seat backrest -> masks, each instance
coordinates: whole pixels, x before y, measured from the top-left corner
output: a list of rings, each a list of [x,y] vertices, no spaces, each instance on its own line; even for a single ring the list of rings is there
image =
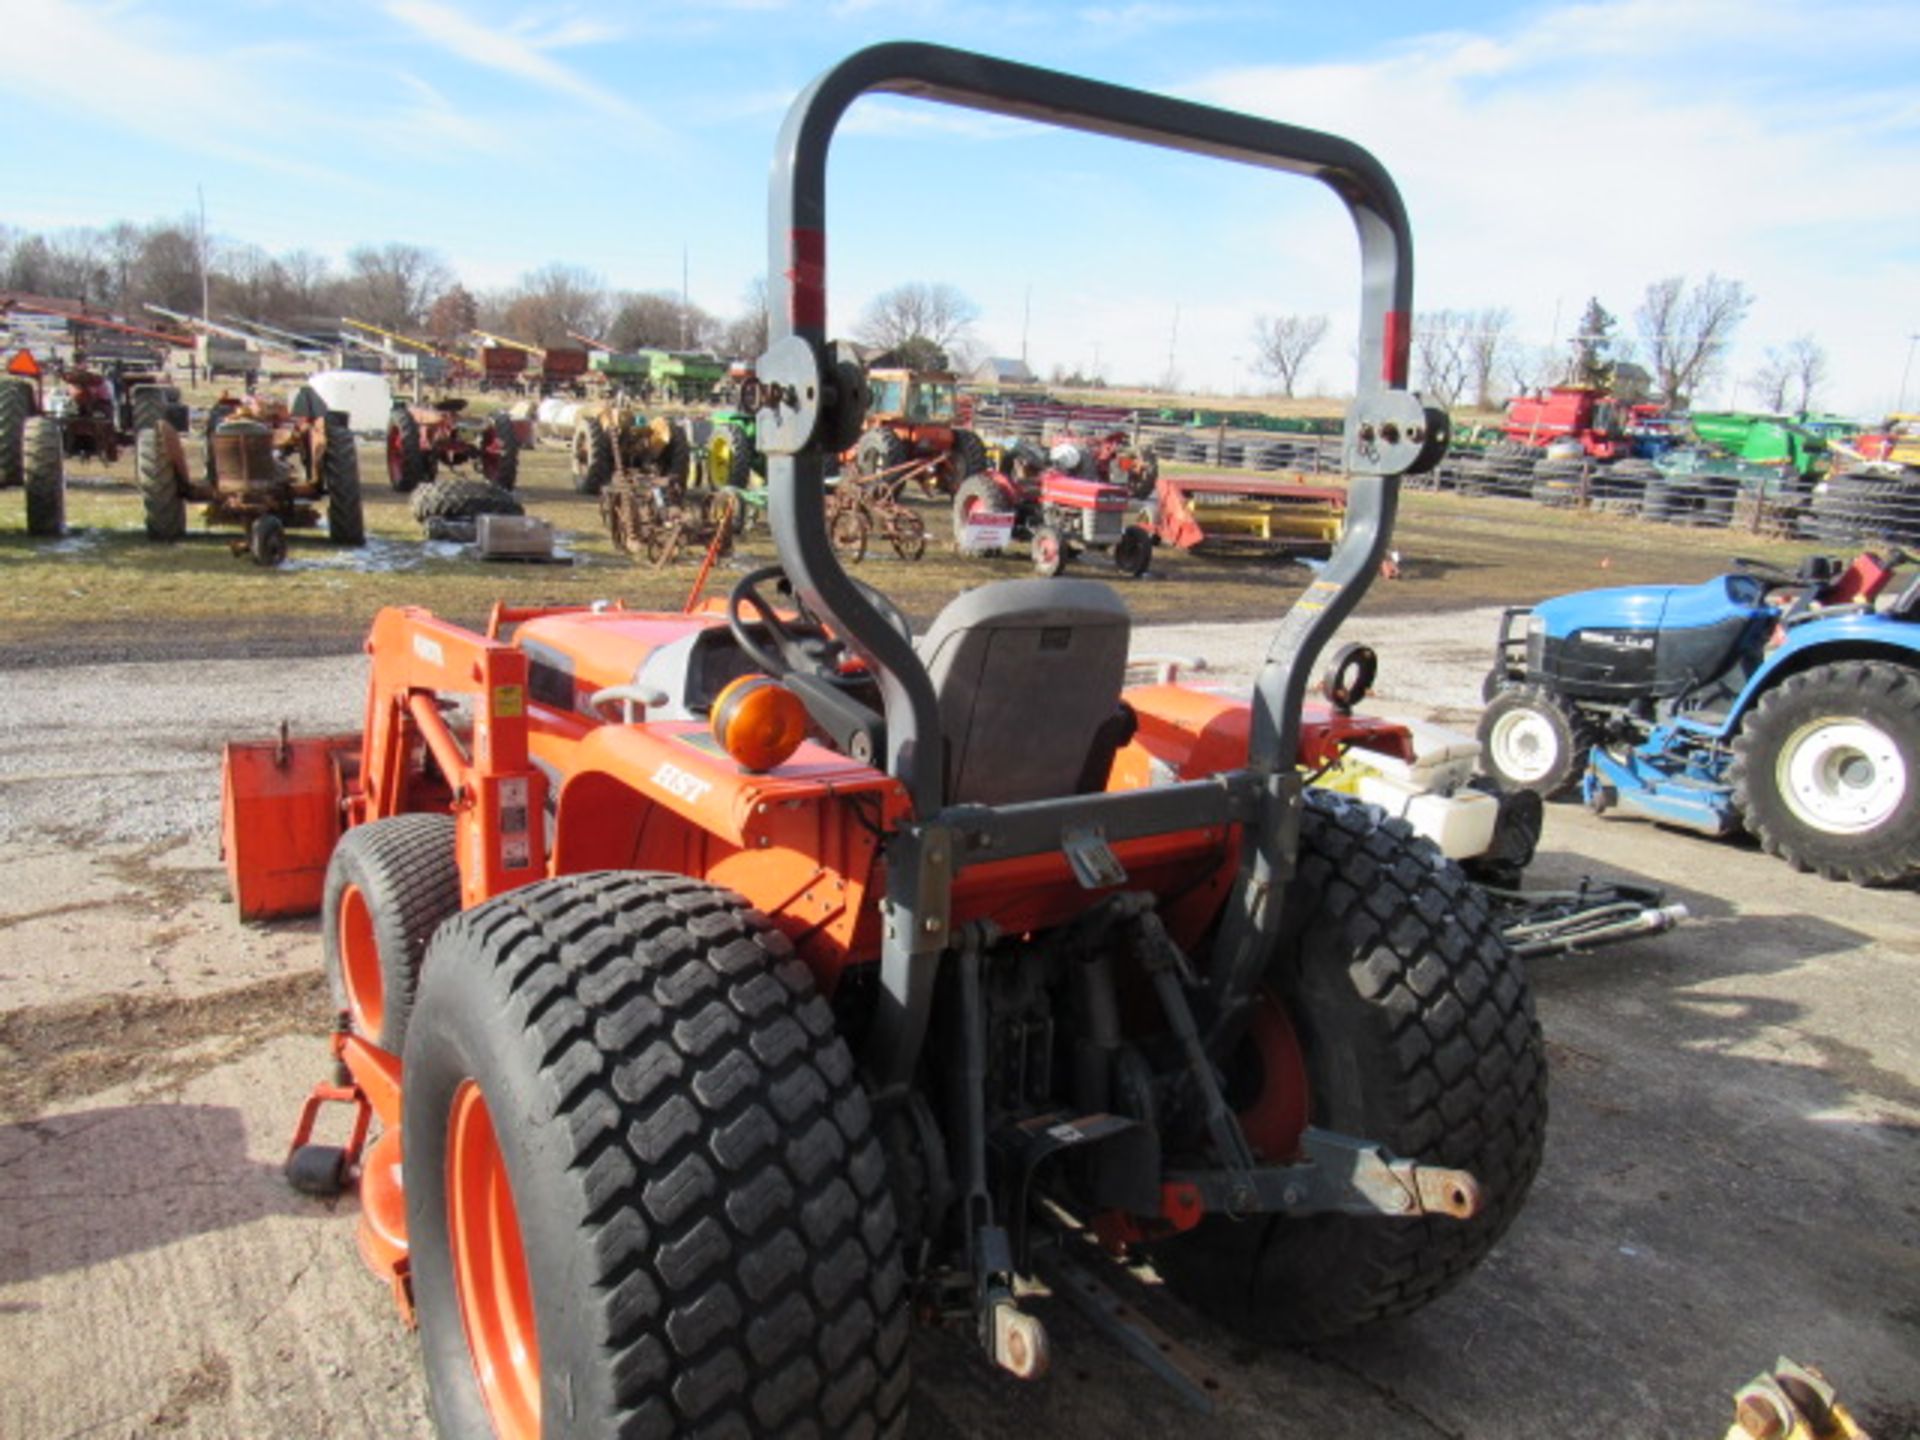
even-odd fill
[[[917,647],[935,687],[945,744],[948,803],[1004,804],[1076,794],[1099,733],[1119,709],[1130,636],[1130,619],[1121,598],[1106,584],[1090,580],[1035,579],[992,582],[959,596],[941,612]]]

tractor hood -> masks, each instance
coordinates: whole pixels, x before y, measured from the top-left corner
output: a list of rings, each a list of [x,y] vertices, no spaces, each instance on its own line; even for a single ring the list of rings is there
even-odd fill
[[[1559,596],[1536,605],[1533,613],[1546,636],[1569,639],[1581,630],[1651,631],[1664,628],[1693,628],[1720,624],[1731,618],[1748,619],[1764,604],[1764,586],[1756,577],[1732,573],[1690,586],[1663,585],[1607,588]]]
[[[1571,698],[1601,702],[1672,698],[1717,678],[1734,666],[1753,640],[1754,629],[1771,626],[1776,612],[1764,603],[1766,587],[1753,576],[1734,573],[1690,586],[1619,587],[1560,596],[1536,606],[1527,631],[1527,669]]]

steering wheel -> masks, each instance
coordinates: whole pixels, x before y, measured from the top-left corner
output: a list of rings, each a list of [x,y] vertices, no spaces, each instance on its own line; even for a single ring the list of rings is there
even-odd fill
[[[865,676],[843,674],[838,662],[847,649],[843,641],[824,635],[802,635],[795,630],[761,592],[761,586],[772,583],[773,593],[811,627],[820,628],[820,623],[794,589],[782,565],[776,564],[755,569],[738,579],[728,598],[726,616],[731,632],[744,653],[769,674],[779,676],[797,672],[808,673],[841,685],[859,683]],[[912,628],[903,613],[883,593],[855,578],[852,583],[890,626],[911,644]],[[752,622],[763,627],[772,645],[753,632]],[[746,612],[751,608],[754,619],[750,621]]]

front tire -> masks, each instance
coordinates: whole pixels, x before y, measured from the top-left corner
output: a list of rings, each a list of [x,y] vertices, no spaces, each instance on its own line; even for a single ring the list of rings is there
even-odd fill
[[[1508,685],[1491,695],[1477,728],[1483,770],[1507,790],[1530,790],[1549,800],[1566,792],[1584,771],[1592,741],[1590,730],[1564,698],[1537,684]]]
[[[502,490],[512,491],[517,484],[520,444],[510,416],[506,411],[498,411],[489,420],[489,434],[484,445],[481,460],[482,473],[487,480]]]
[[[1746,826],[1764,848],[1800,870],[1858,884],[1893,883],[1920,873],[1920,671],[1887,661],[1854,661],[1815,667],[1794,676],[1762,695],[1735,738],[1730,778],[1736,804]]]
[[[437,927],[461,908],[455,820],[448,815],[417,813],[377,819],[349,829],[335,847],[326,872],[321,913],[324,964],[334,1011],[347,1013],[354,1032],[396,1055],[401,1052],[418,989],[421,961]]]
[[[1299,866],[1282,907],[1283,922],[1263,997],[1285,1016],[1254,1027],[1230,1071],[1230,1096],[1257,1151],[1274,1161],[1303,1121],[1376,1141],[1398,1156],[1469,1171],[1481,1185],[1484,1206],[1475,1218],[1399,1220],[1338,1215],[1240,1220],[1217,1216],[1155,1248],[1154,1263],[1175,1293],[1244,1334],[1264,1340],[1299,1342],[1333,1337],[1416,1309],[1450,1288],[1485,1257],[1519,1211],[1541,1161],[1546,1117],[1546,1069],[1541,1035],[1522,964],[1501,938],[1488,904],[1460,871],[1406,825],[1345,797],[1309,788],[1300,836]]]
[[[908,1385],[906,1294],[884,1164],[866,1098],[827,1007],[784,937],[731,893],[682,877],[621,872],[569,876],[512,890],[445,923],[430,946],[404,1057],[407,1225],[423,1355],[438,1429],[447,1436],[504,1433],[530,1407],[546,1437],[727,1433],[899,1434]]]

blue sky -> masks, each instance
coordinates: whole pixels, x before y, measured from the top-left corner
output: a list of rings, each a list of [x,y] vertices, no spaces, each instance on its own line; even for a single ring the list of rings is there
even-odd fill
[[[0,223],[39,229],[183,215],[202,184],[215,237],[340,255],[357,243],[398,239],[438,248],[474,286],[499,286],[553,259],[582,264],[621,288],[677,288],[685,250],[694,300],[727,315],[763,264],[766,159],[786,102],[810,76],[858,45],[904,37],[950,43],[1333,130],[1371,147],[1398,177],[1414,220],[1420,308],[1507,306],[1530,345],[1566,335],[1590,293],[1626,319],[1652,279],[1713,272],[1745,282],[1758,297],[1715,403],[1753,399],[1733,389],[1770,346],[1812,332],[1831,355],[1830,404],[1866,414],[1891,407],[1920,322],[1920,35],[1908,4],[1766,0],[1605,0],[1584,4],[937,3],[933,0],[698,0],[586,5],[433,0],[0,1],[0,90],[9,118]],[[1350,385],[1357,270],[1345,215],[1316,185],[912,102],[863,100],[834,152],[829,233],[832,324],[847,332],[870,295],[908,279],[951,282],[981,306],[980,339],[993,353],[1018,353],[1024,323],[1034,364],[1094,367],[1121,381],[1177,370],[1188,387],[1252,387],[1250,324],[1255,313],[1328,312],[1336,326],[1309,375],[1331,391]]]

